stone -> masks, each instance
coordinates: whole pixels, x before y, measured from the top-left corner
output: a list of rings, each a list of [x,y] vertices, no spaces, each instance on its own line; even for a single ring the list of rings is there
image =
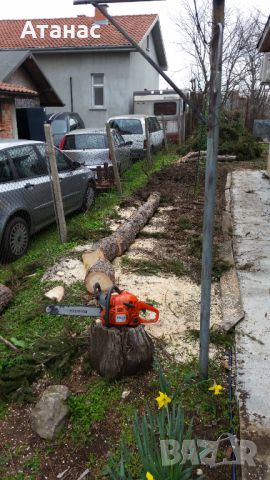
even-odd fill
[[[69,407],[64,403],[70,395],[71,393],[67,387],[62,385],[54,385],[47,388],[42,395],[41,399],[36,404],[31,413],[30,421],[32,429],[42,438],[50,440],[55,439],[58,434],[63,428],[69,414]]]

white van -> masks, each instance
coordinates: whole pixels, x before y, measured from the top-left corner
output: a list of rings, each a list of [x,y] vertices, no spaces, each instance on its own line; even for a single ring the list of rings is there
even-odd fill
[[[146,132],[145,126],[147,118],[149,128],[150,138],[150,147],[152,152],[156,152],[164,146],[164,135],[163,130],[159,122],[155,116],[139,115],[121,115],[123,116],[111,117],[108,121],[111,127],[117,131],[124,137],[125,141],[132,141],[131,153],[131,157],[133,160],[143,158],[146,154]]]

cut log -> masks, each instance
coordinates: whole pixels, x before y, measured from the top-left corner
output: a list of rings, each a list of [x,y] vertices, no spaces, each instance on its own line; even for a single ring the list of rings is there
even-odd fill
[[[0,284],[0,314],[4,309],[10,302],[12,298],[12,292],[9,288],[2,284]]]
[[[87,270],[93,266],[98,260],[104,260],[105,258],[104,254],[102,250],[99,249],[94,251],[89,252],[85,252],[82,256],[82,259],[86,270]]]
[[[138,234],[152,217],[159,205],[160,201],[160,194],[157,192],[151,194],[148,199],[126,223],[118,228],[114,234],[101,240],[96,246],[95,250],[101,250],[106,258],[110,261],[114,260],[117,256],[121,256],[129,247],[134,241]]]
[[[154,346],[152,341],[141,324],[137,327],[108,328],[100,324],[93,322],[90,328],[89,337],[89,357],[92,367],[102,376],[109,379],[118,379],[128,375],[134,374],[140,371],[144,371],[151,368],[153,362]]]
[[[94,288],[93,288],[96,283],[99,283],[103,292],[107,292],[109,288],[113,286],[115,282],[115,272],[113,267],[111,263],[107,260],[98,260],[93,266],[89,268],[86,274],[85,279],[85,286],[89,293],[94,293]]]

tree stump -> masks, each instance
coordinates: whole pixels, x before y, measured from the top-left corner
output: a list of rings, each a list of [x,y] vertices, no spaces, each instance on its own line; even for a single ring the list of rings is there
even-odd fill
[[[0,284],[0,314],[4,309],[10,302],[12,298],[12,292],[9,288],[2,284]]]
[[[130,327],[108,328],[99,323],[93,322],[90,328],[89,336],[90,336],[89,356],[92,367],[102,376],[108,379],[117,379],[143,371],[151,368],[153,362],[154,346],[153,342],[142,325],[135,327]]]

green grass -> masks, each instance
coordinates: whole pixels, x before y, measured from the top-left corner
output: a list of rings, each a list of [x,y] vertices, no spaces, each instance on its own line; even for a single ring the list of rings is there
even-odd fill
[[[72,439],[78,442],[86,441],[85,440],[93,424],[100,421],[105,420],[107,412],[112,408],[112,402],[120,402],[121,396],[121,385],[119,382],[111,383],[99,377],[95,383],[90,386],[87,393],[78,395],[70,396],[69,403],[72,425]]]
[[[56,226],[52,226],[32,237],[29,249],[25,256],[9,265],[2,265],[0,272],[0,282],[9,285],[13,292],[13,301],[1,316],[1,332],[8,340],[12,337],[24,341],[28,348],[39,339],[59,335],[66,331],[76,333],[83,331],[90,320],[85,318],[53,316],[45,313],[46,304],[50,303],[44,296],[44,292],[56,284],[51,282],[41,282],[44,272],[65,254],[71,251],[78,243],[82,244],[86,241],[95,241],[109,233],[107,222],[108,217],[116,215],[115,207],[125,198],[129,196],[137,188],[146,184],[148,179],[142,169],[143,162],[137,162],[126,173],[123,178],[123,195],[119,196],[115,189],[98,195],[94,207],[89,212],[77,214],[67,218],[67,224],[69,236],[72,240],[65,244],[59,242]],[[86,292],[83,283],[75,283],[70,287],[66,287],[65,301],[69,303],[81,303],[83,296]],[[161,152],[153,158],[155,159],[150,173],[154,173],[175,160],[177,156],[174,152],[167,154]],[[0,372],[2,362],[13,361],[11,351],[5,346],[0,343]],[[19,355],[16,361],[21,360]]]
[[[190,229],[192,228],[192,224],[190,219],[184,215],[179,218],[177,224],[178,222],[178,229],[181,230],[185,230]]]
[[[183,263],[179,260],[174,259],[170,260],[156,260],[136,259],[130,258],[126,256],[122,256],[121,261],[122,267],[130,272],[136,273],[140,275],[157,275],[162,272],[165,273],[170,274],[170,273],[180,277],[185,274],[185,269]]]

